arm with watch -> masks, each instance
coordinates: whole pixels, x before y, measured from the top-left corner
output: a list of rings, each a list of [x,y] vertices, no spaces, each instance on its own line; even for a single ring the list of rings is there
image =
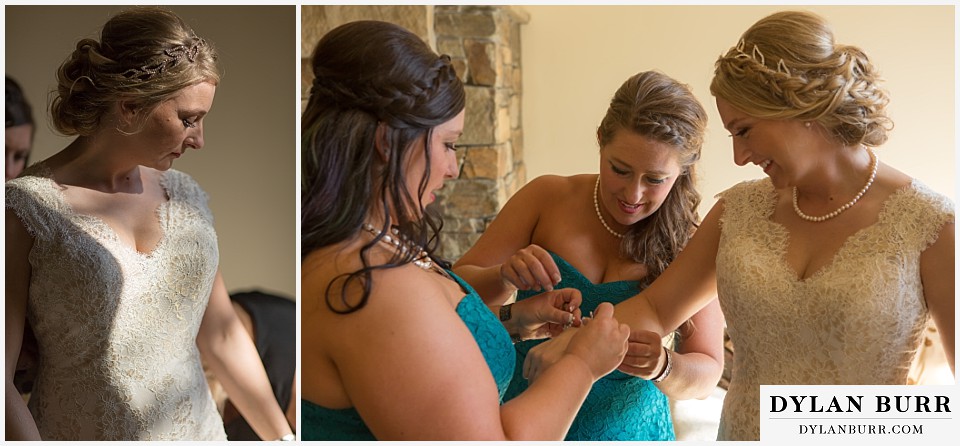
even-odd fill
[[[501,305],[490,305],[491,310],[497,315],[515,343],[524,340],[539,339],[556,336],[567,327],[580,325],[581,317],[580,306],[582,298],[578,290],[570,288],[565,288],[542,293],[536,296],[518,302]]]

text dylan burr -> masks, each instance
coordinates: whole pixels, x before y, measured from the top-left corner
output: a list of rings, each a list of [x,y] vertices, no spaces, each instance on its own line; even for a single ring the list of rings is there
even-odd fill
[[[786,396],[772,395],[771,400],[771,412],[816,413],[862,413],[866,407],[868,412],[879,413],[940,413],[951,412],[949,397],[941,395],[932,396],[920,395],[894,396],[878,395],[865,399],[864,396],[848,395],[839,398],[835,396],[828,399],[814,395],[794,395]],[[874,404],[867,407],[864,402]]]

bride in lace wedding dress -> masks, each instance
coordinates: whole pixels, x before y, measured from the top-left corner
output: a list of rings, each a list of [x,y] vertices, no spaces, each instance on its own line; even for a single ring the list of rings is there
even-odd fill
[[[133,8],[117,14],[106,23],[99,40],[81,39],[58,73],[59,89],[51,108],[53,125],[63,134],[78,136],[68,147],[6,183],[6,439],[101,440],[225,440],[223,425],[210,394],[199,359],[201,349],[233,401],[262,438],[290,438],[290,428],[276,401],[253,344],[234,313],[219,271],[217,240],[205,193],[191,177],[170,167],[187,149],[203,147],[203,118],[211,108],[219,78],[215,50],[173,13],[155,8]],[[32,327],[39,347],[38,374],[28,405],[24,404],[11,382],[26,323]]]

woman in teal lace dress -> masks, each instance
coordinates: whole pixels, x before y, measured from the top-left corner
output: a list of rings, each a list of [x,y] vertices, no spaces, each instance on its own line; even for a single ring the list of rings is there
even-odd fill
[[[573,287],[582,293],[581,311],[586,315],[603,302],[618,303],[636,294],[654,280],[681,250],[698,223],[697,210],[700,198],[694,187],[694,168],[699,157],[706,120],[705,110],[685,86],[658,72],[642,72],[628,79],[615,94],[596,134],[600,148],[600,173],[566,177],[544,176],[531,181],[511,199],[479,240],[455,265],[455,271],[476,287],[488,304],[502,304],[516,289],[518,305],[543,290]],[[679,336],[661,342],[660,335],[646,330],[631,333],[630,366],[624,366],[596,382],[565,439],[569,440],[675,440],[667,397],[681,399],[708,396],[722,373],[722,315],[715,301],[695,315],[678,332]],[[505,398],[512,398],[527,388],[527,377],[537,372],[521,368],[528,350],[542,341],[531,340],[517,343],[518,367]]]
[[[423,41],[405,29],[384,22],[362,21],[340,26],[321,38],[311,59],[315,79],[302,120],[302,438],[309,440],[379,439],[383,440],[562,439],[593,382],[616,368],[626,354],[629,329],[612,319],[612,306],[607,305],[574,337],[561,360],[546,370],[529,389],[506,404],[500,404],[516,363],[510,336],[528,337],[575,319],[581,298],[576,290],[557,290],[516,309],[506,308],[499,321],[471,287],[441,266],[431,255],[441,222],[424,210],[445,180],[458,174],[455,143],[463,131],[465,91],[448,58],[436,55]]]

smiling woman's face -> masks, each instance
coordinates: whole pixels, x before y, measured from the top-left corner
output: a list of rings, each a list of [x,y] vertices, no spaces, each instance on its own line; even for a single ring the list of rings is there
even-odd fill
[[[605,212],[617,225],[615,229],[619,232],[624,232],[627,227],[648,217],[660,208],[682,171],[679,161],[678,150],[670,145],[641,135],[633,131],[621,129],[616,132],[611,140],[601,149],[600,186],[597,197],[598,203]]]

